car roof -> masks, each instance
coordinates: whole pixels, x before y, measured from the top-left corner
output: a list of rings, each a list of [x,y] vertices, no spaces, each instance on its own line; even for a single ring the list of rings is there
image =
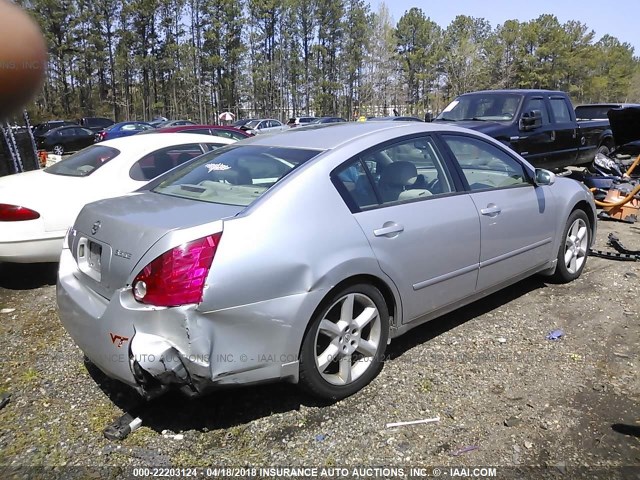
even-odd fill
[[[620,103],[601,103],[581,104],[575,107],[577,108],[600,107],[625,108],[626,107],[636,107],[640,106],[640,104],[630,103],[626,103],[622,102]]]
[[[469,132],[469,130],[447,124],[439,124],[409,121],[405,122],[389,121],[378,121],[376,122],[343,122],[328,124],[313,124],[273,134],[263,134],[243,140],[241,144],[314,149],[321,150],[333,149],[362,137],[369,136],[375,136],[377,133],[394,129],[398,129],[398,134],[424,133],[446,131]]]
[[[85,128],[78,125],[63,125],[65,126],[61,126],[53,128],[52,128],[47,132],[45,133],[49,134],[68,129],[75,128],[80,128],[84,129]]]
[[[108,140],[95,144],[112,147],[121,150],[129,148],[136,149],[150,144],[154,147],[160,148],[175,145],[190,143],[233,143],[233,140],[222,137],[218,137],[205,134],[183,133],[173,133],[165,135],[154,135],[150,136],[146,135],[136,135]]]
[[[178,131],[193,129],[203,129],[207,128],[209,129],[226,130],[238,132],[245,133],[245,131],[233,126],[215,125],[191,124],[187,125],[172,126],[159,128],[155,132],[163,133],[180,132]]]
[[[559,94],[566,95],[566,93],[559,91],[555,90],[537,89],[499,89],[495,90],[484,90],[469,92],[460,95],[460,96],[480,94]]]

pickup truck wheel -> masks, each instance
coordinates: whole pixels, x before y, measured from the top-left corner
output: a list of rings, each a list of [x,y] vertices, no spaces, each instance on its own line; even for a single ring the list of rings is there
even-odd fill
[[[557,264],[554,276],[554,280],[560,283],[568,283],[578,278],[585,266],[589,249],[591,232],[589,219],[584,211],[579,209],[573,211],[569,217],[566,224],[557,256]]]

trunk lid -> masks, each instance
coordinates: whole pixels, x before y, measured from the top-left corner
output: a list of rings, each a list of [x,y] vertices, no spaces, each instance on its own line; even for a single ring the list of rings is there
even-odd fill
[[[171,231],[188,228],[210,223],[237,215],[245,207],[202,202],[145,191],[115,198],[103,200],[86,205],[80,213],[73,228],[75,232],[69,242],[73,256],[77,263],[84,282],[97,293],[109,299],[116,290],[125,287],[129,277],[145,253],[159,240]]]

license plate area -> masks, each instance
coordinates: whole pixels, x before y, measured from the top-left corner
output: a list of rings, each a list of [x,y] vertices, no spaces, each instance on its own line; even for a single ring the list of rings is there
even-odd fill
[[[85,274],[98,282],[101,282],[102,258],[102,245],[86,238],[81,238],[77,246],[77,260],[79,269]]]

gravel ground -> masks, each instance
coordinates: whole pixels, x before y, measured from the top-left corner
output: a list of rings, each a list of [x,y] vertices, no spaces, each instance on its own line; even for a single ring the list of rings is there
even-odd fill
[[[591,257],[581,279],[569,285],[545,284],[541,278],[532,278],[408,333],[390,345],[383,371],[372,384],[354,396],[331,405],[322,405],[286,384],[224,390],[194,401],[172,394],[143,405],[135,394],[83,363],[83,357],[57,319],[55,300],[55,265],[26,266],[0,265],[0,393],[11,392],[11,400],[0,412],[0,468],[30,466],[208,467],[213,466],[314,466],[323,467],[386,466],[405,467],[405,477],[410,466],[501,466],[507,472],[515,466],[549,467],[518,478],[541,478],[541,471],[563,474],[562,478],[575,478],[577,465],[602,469],[587,471],[589,478],[621,478],[640,473],[638,397],[640,263],[620,262]],[[140,414],[144,425],[121,442],[108,441],[101,430],[125,412]],[[629,248],[640,248],[639,226],[600,222],[597,246],[604,249],[608,232],[614,231]],[[430,418],[439,416],[440,422],[386,429],[386,423]],[[547,333],[560,328],[566,335],[557,341],[546,340]],[[637,467],[624,472],[610,468],[622,466]],[[120,476],[117,470],[108,470],[107,475]],[[360,478],[372,476],[377,472],[367,471]],[[74,470],[60,470],[65,477]]]

